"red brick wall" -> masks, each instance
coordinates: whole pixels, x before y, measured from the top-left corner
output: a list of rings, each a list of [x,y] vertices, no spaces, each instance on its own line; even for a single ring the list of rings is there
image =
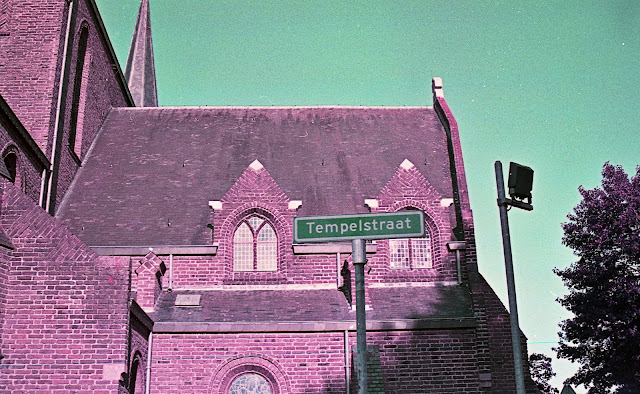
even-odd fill
[[[344,346],[343,333],[298,333],[288,334],[266,333],[264,334],[154,334],[153,341],[151,382],[155,392],[168,393],[203,393],[218,387],[232,368],[225,368],[231,361],[242,365],[242,361],[234,361],[240,357],[246,357],[246,363],[254,365],[260,363],[255,359],[262,359],[264,363],[281,382],[281,393],[345,393]],[[291,391],[284,390],[287,386]]]
[[[41,184],[41,171],[39,171],[31,160],[19,149],[19,145],[12,139],[8,131],[0,120],[0,154],[2,154],[8,150],[12,150],[16,154],[18,159],[17,162],[16,179],[15,184],[28,196],[35,202],[39,203]]]
[[[2,352],[4,348],[3,342],[4,334],[4,326],[7,297],[8,290],[9,274],[9,262],[11,257],[10,253],[10,249],[0,246],[0,356],[2,356]]]
[[[254,358],[261,358],[280,371],[286,387],[280,387],[281,393],[345,393],[344,337],[342,332],[314,333],[194,334],[154,334],[152,357],[151,385],[157,392],[168,393],[176,392],[187,393],[216,392],[226,377],[225,372],[232,369],[224,367],[230,362],[256,364]],[[378,346],[381,370],[387,392],[480,393],[474,329],[450,329],[444,330],[369,332],[367,340],[369,345]],[[350,333],[348,350],[355,346],[355,333]]]
[[[90,392],[117,392],[119,373],[124,372],[127,347],[128,291],[128,260],[121,258],[100,258],[55,220],[12,185],[3,180],[4,191],[0,219],[0,224],[12,241],[15,250],[11,251],[6,281],[6,302],[2,325],[2,337],[0,386],[11,392],[45,392],[49,393],[81,391]]]
[[[57,91],[56,84],[59,79],[62,59],[64,29],[68,7],[64,0],[11,0],[10,15],[6,36],[0,36],[0,92],[44,152],[47,147],[47,141],[53,131],[53,116]]]
[[[108,44],[98,27],[96,16],[92,13],[87,0],[80,0],[78,4],[78,10],[70,47],[71,53],[65,103],[65,125],[62,134],[62,141],[60,153],[60,163],[57,187],[56,206],[60,201],[71,182],[79,166],[78,159],[82,160],[90,146],[101,124],[110,108],[128,106],[126,96],[119,83],[119,75],[114,63],[115,59],[111,58],[108,49]],[[77,123],[76,136],[77,142],[75,147],[69,145],[70,122],[73,94],[73,84],[76,77],[75,70],[77,61],[80,33],[83,23],[88,25],[89,36],[87,44],[80,95],[80,104]]]
[[[479,393],[478,372],[475,341],[475,333],[473,329],[451,329],[447,330],[378,332],[368,333],[367,343],[378,345],[383,374],[387,392],[392,393],[408,392],[441,393]]]
[[[491,361],[492,390],[495,392],[502,392],[515,391],[515,376],[513,350],[511,338],[511,329],[509,313],[495,293],[486,282],[483,278],[481,284],[486,310],[488,333],[488,349],[490,353]],[[523,367],[527,392],[537,392],[532,386],[530,379],[529,372],[527,342],[527,338],[521,333],[521,350]]]
[[[478,271],[473,226],[467,226],[466,236],[467,246],[464,255],[464,277],[469,279],[472,300],[478,326],[476,332],[480,375],[484,377],[483,382],[486,392],[496,393],[507,392],[516,392],[511,335],[510,316],[504,305],[484,278]],[[537,393],[529,375],[527,339],[522,333],[521,337],[524,375],[527,392]]]
[[[149,252],[137,265],[131,276],[135,275],[136,300],[139,305],[146,310],[152,310],[161,293],[163,288],[166,287],[163,283],[163,276],[166,271],[164,262],[157,256],[153,252]]]
[[[51,158],[60,81],[63,65],[63,55],[68,16],[70,9],[65,0],[12,0],[7,35],[0,35],[0,92],[47,157]],[[88,149],[100,125],[111,107],[128,106],[127,94],[122,85],[115,58],[111,56],[107,39],[102,33],[88,0],[76,1],[77,11],[72,26],[67,67],[69,71],[66,80],[63,102],[65,108],[62,118],[64,125],[59,132],[60,144],[56,204],[60,201],[68,187],[78,167],[78,157],[80,161]],[[79,32],[84,21],[90,27],[83,74],[77,132],[78,143],[75,149],[68,145],[69,131]],[[32,189],[24,188],[29,194]]]
[[[130,340],[129,363],[129,385],[135,387],[135,393],[144,393],[143,389],[146,385],[146,378],[148,346],[149,331],[141,322],[132,315],[130,322],[131,335]],[[136,377],[133,377],[132,364],[135,363],[136,357],[139,361]],[[132,379],[135,379],[135,385],[133,384]]]

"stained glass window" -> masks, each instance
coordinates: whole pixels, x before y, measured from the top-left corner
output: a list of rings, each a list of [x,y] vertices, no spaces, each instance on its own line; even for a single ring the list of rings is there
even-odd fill
[[[232,383],[229,389],[229,394],[271,394],[272,392],[269,382],[261,375],[254,373],[246,373],[237,377]]]

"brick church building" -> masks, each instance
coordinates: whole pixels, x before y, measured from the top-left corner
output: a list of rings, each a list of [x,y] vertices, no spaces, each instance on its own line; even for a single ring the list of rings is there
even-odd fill
[[[120,67],[94,0],[1,0],[0,5],[0,283],[0,391],[10,393],[338,393],[355,392],[355,305],[350,243],[293,244],[293,217],[300,216],[424,210],[427,237],[367,242],[366,289],[369,392],[394,393],[515,393],[515,381],[508,312],[478,270],[474,232],[457,123],[444,97],[441,79],[433,78],[431,107],[158,107],[148,0],[142,0],[125,71]],[[529,391],[535,391],[525,369]]]

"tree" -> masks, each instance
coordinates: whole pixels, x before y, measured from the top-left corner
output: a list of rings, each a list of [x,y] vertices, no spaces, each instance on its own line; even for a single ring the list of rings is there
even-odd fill
[[[557,300],[575,316],[560,323],[560,342],[557,351],[558,356],[580,364],[578,371],[567,382],[574,384],[583,384],[589,388],[589,393],[640,393],[640,166],[636,170],[636,174],[630,179],[621,167],[604,163],[602,187],[589,190],[579,187],[583,199],[568,217],[569,221],[562,225],[564,231],[563,244],[573,249],[578,260],[566,269],[554,269],[555,273],[561,277],[569,292]]]
[[[557,394],[558,390],[554,388],[549,384],[549,380],[557,374],[552,371],[551,358],[543,354],[537,353],[532,353],[529,357],[530,375],[536,386],[543,394]]]

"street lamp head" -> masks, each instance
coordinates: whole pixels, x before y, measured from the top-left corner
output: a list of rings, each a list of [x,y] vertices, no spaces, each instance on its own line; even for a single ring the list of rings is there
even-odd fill
[[[534,171],[529,167],[524,166],[517,163],[511,162],[509,167],[508,188],[509,194],[513,200],[523,201],[527,198],[527,203],[531,205],[532,194],[531,194],[533,179],[533,175]]]

